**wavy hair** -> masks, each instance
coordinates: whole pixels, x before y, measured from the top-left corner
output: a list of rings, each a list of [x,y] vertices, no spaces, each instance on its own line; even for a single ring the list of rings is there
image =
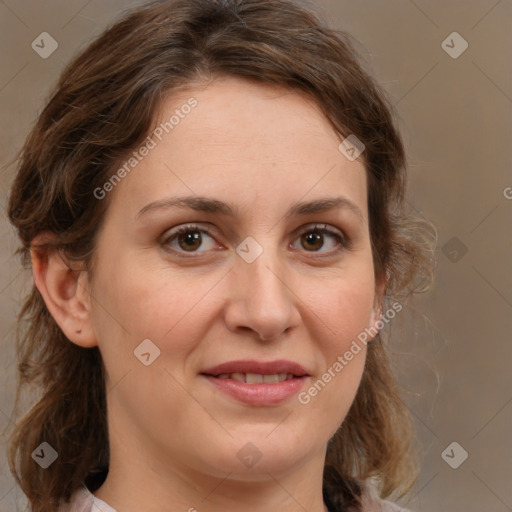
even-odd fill
[[[64,71],[22,149],[8,207],[9,217],[21,240],[20,253],[25,265],[29,265],[33,239],[42,232],[54,233],[51,244],[92,271],[96,236],[110,201],[96,199],[94,193],[145,138],[162,99],[177,89],[220,76],[231,76],[305,93],[317,104],[341,138],[354,133],[365,145],[363,157],[367,175],[370,230],[376,280],[384,283],[387,300],[403,298],[425,286],[431,278],[430,236],[420,222],[407,216],[404,198],[406,183],[404,147],[394,121],[391,103],[360,63],[349,35],[330,28],[310,9],[292,0],[172,0],[151,3],[130,11],[82,51]],[[53,319],[35,286],[20,311],[16,344],[19,379],[15,411],[24,389],[37,389],[38,398],[16,425],[9,439],[9,462],[12,473],[28,499],[33,512],[52,512],[84,483],[93,491],[100,487],[108,471],[109,455],[104,368],[98,347],[83,349],[68,340]],[[396,385],[384,343],[378,334],[368,346],[366,365],[356,397],[342,427],[328,444],[323,490],[326,503],[333,511],[360,510],[362,489],[368,479],[377,479],[382,498],[394,493],[403,494],[412,486],[416,473],[411,422]],[[59,452],[59,460],[44,471],[31,458],[32,451],[45,440]]]

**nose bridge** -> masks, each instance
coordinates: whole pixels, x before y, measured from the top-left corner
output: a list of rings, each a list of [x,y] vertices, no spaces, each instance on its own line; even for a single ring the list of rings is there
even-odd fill
[[[233,328],[242,326],[256,331],[261,338],[274,338],[298,322],[298,312],[295,307],[294,296],[287,281],[288,274],[277,244],[271,242],[272,237],[268,237],[264,248],[254,240],[249,240],[240,244],[237,251],[238,255],[234,269],[234,286],[236,290],[228,318]]]
[[[249,297],[254,298],[253,303],[262,300],[268,304],[271,302],[283,302],[287,296],[284,280],[283,266],[279,259],[278,251],[274,248],[268,247],[252,263],[242,262],[239,263],[250,290]]]

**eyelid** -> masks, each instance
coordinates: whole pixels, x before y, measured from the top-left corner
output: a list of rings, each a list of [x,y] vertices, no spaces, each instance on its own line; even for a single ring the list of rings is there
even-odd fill
[[[339,252],[340,249],[345,250],[350,250],[352,247],[352,240],[345,234],[343,230],[329,224],[316,222],[318,223],[310,223],[302,226],[293,232],[294,240],[299,236],[305,233],[317,231],[323,234],[327,234],[336,239],[340,247],[337,248],[330,251],[321,252],[315,251],[305,251],[317,256],[318,257],[328,257]]]
[[[194,223],[193,222],[179,225],[167,230],[163,234],[160,239],[162,245],[166,245],[173,239],[182,232],[197,231],[205,233],[210,237],[215,240],[214,229],[213,231],[212,227],[206,224]],[[187,252],[184,251],[179,251],[182,254]],[[189,253],[191,255],[195,253]]]
[[[333,226],[329,224],[316,222],[312,222],[301,226],[295,230],[291,233],[295,236],[303,233],[309,231],[319,231],[324,230],[330,233],[339,235],[342,238],[346,238],[346,236],[342,230]]]

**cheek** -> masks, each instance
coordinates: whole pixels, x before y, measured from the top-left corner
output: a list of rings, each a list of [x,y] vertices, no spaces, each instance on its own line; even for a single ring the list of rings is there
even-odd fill
[[[147,263],[141,257],[136,263],[132,258],[118,256],[107,261],[105,257],[97,269],[93,291],[93,321],[101,352],[106,360],[112,362],[114,367],[125,368],[140,365],[133,353],[143,340],[149,339],[158,347],[163,355],[170,354],[177,367],[183,366],[188,356],[204,336],[214,319],[209,298],[222,275],[218,273],[191,275],[192,269],[178,269]]]
[[[317,324],[322,325],[325,336],[320,337],[319,342],[324,341],[324,351],[332,356],[345,351],[350,342],[369,326],[372,316],[375,297],[375,284],[371,267],[366,270],[336,277],[330,280],[324,280],[321,285],[308,293],[307,302],[318,317]]]
[[[165,425],[179,417],[178,412],[186,410],[191,405],[190,397],[178,383],[183,381],[189,365],[188,357],[202,338],[208,326],[207,318],[202,299],[215,283],[215,278],[206,276],[202,279],[192,279],[186,273],[153,267],[150,272],[140,261],[134,266],[129,260],[121,257],[98,266],[93,287],[93,320],[101,353],[107,370],[107,388],[114,388],[109,395],[112,405],[121,418],[129,417],[131,421],[143,428],[145,418],[159,418]],[[155,349],[151,344],[140,345],[147,338],[160,350],[159,356],[146,367],[135,355],[139,346],[144,346],[144,352],[149,351],[152,359]]]
[[[374,303],[374,282],[370,271],[363,274],[335,280],[319,289],[308,297],[308,302],[313,306],[318,318],[316,323],[322,335],[315,337],[323,357],[323,372],[298,396],[299,402],[315,416],[326,418],[324,426],[329,436],[333,435],[345,417],[355,397],[364,370],[367,347],[357,337],[369,327]]]

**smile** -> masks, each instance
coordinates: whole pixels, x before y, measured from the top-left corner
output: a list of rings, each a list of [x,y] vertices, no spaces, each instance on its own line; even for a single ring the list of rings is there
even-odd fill
[[[225,373],[214,377],[220,379],[230,379],[235,381],[242,382],[253,385],[258,384],[275,384],[289,380],[293,379],[295,376],[290,373],[263,374],[249,373]]]

